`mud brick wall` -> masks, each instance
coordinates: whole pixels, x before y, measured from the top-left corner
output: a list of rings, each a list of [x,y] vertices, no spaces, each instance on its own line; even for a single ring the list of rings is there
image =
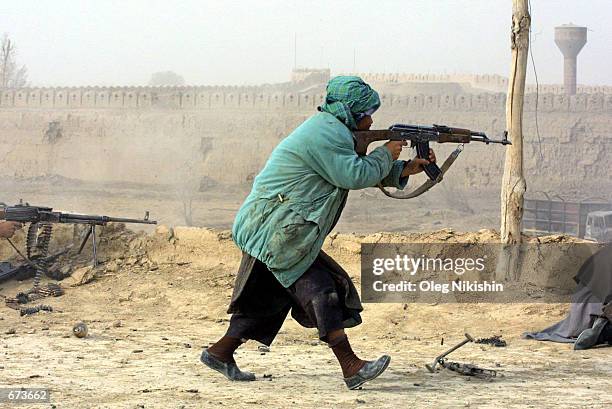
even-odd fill
[[[47,175],[55,175],[95,182],[116,181],[158,184],[170,184],[190,178],[208,177],[225,184],[242,184],[261,168],[273,147],[296,126],[313,113],[325,96],[319,92],[307,93],[289,92],[281,87],[105,87],[79,88],[31,88],[0,91],[0,176],[15,178],[29,178]],[[570,97],[551,90],[548,94],[540,92],[538,100],[538,139],[535,119],[536,93],[527,94],[525,108],[525,167],[530,190],[552,190],[591,189],[594,195],[612,192],[612,94],[605,92],[586,92]],[[441,95],[382,95],[383,106],[375,116],[375,128],[386,127],[393,123],[442,124],[484,131],[491,137],[500,138],[505,127],[505,97],[503,93],[490,92]],[[456,185],[468,187],[488,187],[500,185],[505,148],[497,145],[470,144],[446,177]],[[435,146],[442,157],[450,149],[445,146]],[[495,85],[501,80],[492,78]]]

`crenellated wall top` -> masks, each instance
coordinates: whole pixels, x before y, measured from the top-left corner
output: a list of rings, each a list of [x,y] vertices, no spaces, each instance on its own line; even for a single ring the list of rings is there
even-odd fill
[[[305,111],[313,109],[322,103],[325,97],[324,93],[299,92],[271,87],[206,87],[69,87],[8,89],[0,90],[0,109],[14,109],[18,108],[41,109],[191,109],[197,110],[216,109],[260,109]],[[413,110],[426,111],[430,110],[482,112],[503,110],[505,106],[505,93],[486,92],[475,94],[470,93],[441,95],[401,95],[381,94],[384,109],[395,107],[406,107]],[[541,88],[539,94],[531,93],[525,95],[525,111],[535,110],[537,98],[538,111],[573,111],[612,112],[612,94],[600,93],[583,93],[572,96],[551,92],[543,92]]]
[[[377,83],[397,84],[414,82],[435,83],[461,83],[468,84],[475,88],[479,88],[487,91],[500,92],[506,92],[508,85],[508,78],[495,74],[449,74],[395,73],[353,73],[347,75],[355,75],[359,76],[368,82]],[[538,86],[529,83],[526,87],[526,93],[535,93],[537,89],[541,93],[566,93],[563,84],[542,84]],[[597,85],[593,86],[587,85],[577,85],[577,93],[588,94],[599,93],[612,94],[612,86]]]

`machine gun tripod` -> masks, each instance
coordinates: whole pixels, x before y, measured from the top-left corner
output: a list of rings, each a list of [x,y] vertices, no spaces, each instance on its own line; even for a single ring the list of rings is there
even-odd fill
[[[29,223],[27,234],[25,255],[15,246],[11,240],[7,239],[16,252],[36,271],[34,282],[34,288],[38,287],[43,273],[46,269],[46,260],[48,256],[48,249],[52,233],[52,224],[57,223],[64,223],[84,225],[88,225],[88,230],[78,249],[77,254],[80,254],[90,237],[92,238],[93,258],[92,263],[95,268],[98,264],[97,255],[97,239],[96,226],[103,226],[113,222],[118,223],[157,224],[157,222],[149,219],[149,214],[147,210],[143,219],[120,218],[98,215],[90,215],[55,211],[50,207],[31,206],[27,203],[21,202],[14,206],[0,205],[0,219],[22,223]]]

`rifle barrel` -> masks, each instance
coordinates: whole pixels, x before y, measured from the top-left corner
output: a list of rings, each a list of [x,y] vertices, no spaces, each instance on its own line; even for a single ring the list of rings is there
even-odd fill
[[[471,141],[483,142],[486,144],[492,143],[497,144],[507,145],[511,145],[511,142],[506,138],[499,140],[494,140],[489,138],[485,135],[472,135],[471,137]]]
[[[61,222],[66,223],[94,224],[102,225],[110,222],[125,223],[150,224],[157,224],[157,221],[154,221],[146,219],[142,219],[120,218],[104,216],[94,215],[75,214],[67,213],[61,213],[60,218]]]

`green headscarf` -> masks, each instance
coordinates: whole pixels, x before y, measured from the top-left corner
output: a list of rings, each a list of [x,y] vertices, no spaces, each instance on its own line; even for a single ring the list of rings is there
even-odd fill
[[[325,102],[318,108],[320,111],[327,112],[333,115],[347,126],[350,130],[356,130],[357,126],[355,118],[358,114],[362,114],[366,112],[371,113],[380,107],[381,103],[378,93],[374,90],[360,78],[356,76],[338,76],[331,79],[327,86],[327,94]]]

